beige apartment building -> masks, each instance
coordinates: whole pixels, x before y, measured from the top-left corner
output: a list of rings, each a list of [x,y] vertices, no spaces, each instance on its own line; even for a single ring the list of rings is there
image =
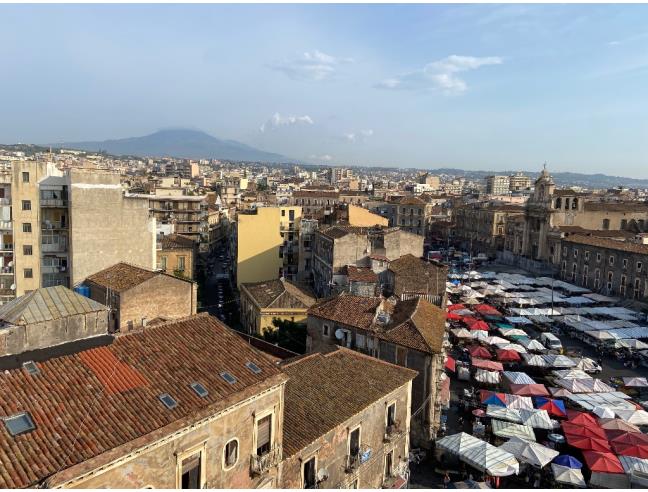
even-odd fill
[[[63,173],[51,163],[31,161],[15,161],[10,186],[3,184],[5,198],[2,207],[11,207],[11,222],[3,221],[2,246],[12,245],[12,254],[8,256],[3,248],[3,268],[2,289],[2,302],[23,295],[38,288],[59,285],[71,287],[90,275],[117,262],[124,260],[150,268],[155,266],[155,220],[149,216],[147,201],[123,195],[119,174],[108,170],[72,168]]]

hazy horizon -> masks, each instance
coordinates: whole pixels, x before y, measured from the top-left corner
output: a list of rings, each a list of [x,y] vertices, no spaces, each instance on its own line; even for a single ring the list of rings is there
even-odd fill
[[[648,5],[333,5],[0,5],[5,28],[0,32],[0,51],[7,70],[0,83],[3,118],[0,124],[1,143],[41,143],[96,141],[144,136],[164,128],[191,128],[295,159],[324,164],[417,168],[458,168],[472,171],[509,169],[536,173],[547,160],[551,171],[648,178]]]

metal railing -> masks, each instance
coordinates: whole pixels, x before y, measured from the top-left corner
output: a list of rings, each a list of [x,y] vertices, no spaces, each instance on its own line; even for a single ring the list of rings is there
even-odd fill
[[[66,199],[41,199],[40,202],[41,207],[55,207],[60,208],[67,207],[68,205],[68,200]]]
[[[258,475],[266,472],[280,463],[282,457],[281,446],[273,446],[268,452],[261,455],[257,455],[255,454],[251,455],[250,464],[250,470],[253,475]]]

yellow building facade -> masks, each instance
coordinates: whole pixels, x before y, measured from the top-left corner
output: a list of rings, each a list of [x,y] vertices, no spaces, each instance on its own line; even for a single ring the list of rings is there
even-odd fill
[[[248,283],[259,282],[279,278],[279,272],[283,265],[283,261],[280,255],[280,248],[283,244],[280,228],[280,208],[263,207],[257,209],[255,214],[238,214],[237,239],[236,275],[237,287],[242,283]]]

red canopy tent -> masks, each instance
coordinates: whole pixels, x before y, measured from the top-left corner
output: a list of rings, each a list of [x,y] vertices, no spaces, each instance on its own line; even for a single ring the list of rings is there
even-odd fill
[[[473,309],[481,314],[488,315],[501,316],[501,312],[499,311],[495,308],[487,304],[481,304],[473,306]]]
[[[569,423],[581,425],[600,427],[595,417],[590,414],[570,409],[567,409],[567,415]]]
[[[613,453],[607,452],[585,451],[584,450],[583,455],[587,465],[592,472],[611,473],[625,473],[624,469],[617,457]]]
[[[498,360],[504,362],[516,362],[521,360],[520,354],[517,351],[508,349],[497,349],[496,352]]]
[[[596,451],[603,452],[610,452],[611,448],[606,440],[583,436],[569,433],[565,433],[566,440],[570,446],[584,450]]]
[[[491,352],[490,354],[489,350],[484,347],[476,345],[472,346],[468,349],[471,356],[483,359],[491,359],[492,357]]]
[[[560,400],[548,398],[540,398],[536,400],[537,408],[545,410],[551,415],[559,417],[566,417],[566,412],[564,407],[564,403]]]
[[[487,331],[487,333],[490,329],[489,324],[482,320],[476,320],[470,323],[471,324],[465,323],[469,326],[470,330],[480,330]],[[466,321],[464,318],[464,322]]]
[[[447,307],[448,312],[449,311],[452,311],[466,309],[465,305],[461,304],[454,304]]]
[[[632,444],[614,443],[613,441],[612,446],[614,450],[618,455],[629,456],[640,458],[648,458],[648,444]]]
[[[510,388],[511,394],[519,396],[549,396],[549,393],[543,384],[510,384]]]
[[[589,424],[585,425],[574,424],[572,420],[560,423],[564,432],[576,435],[596,438],[604,440],[608,440],[604,430],[597,426]]]
[[[499,399],[506,407],[506,395],[505,393],[501,393],[485,390],[480,390],[480,399],[481,403],[485,403],[484,402],[492,397]]]
[[[640,432],[626,432],[610,440],[613,445],[616,443],[626,445],[648,445],[648,435],[644,434]]]
[[[462,320],[462,316],[459,315],[451,311],[447,313],[446,318],[448,320],[454,321],[458,321]]]
[[[493,361],[476,358],[473,357],[471,361],[472,366],[476,368],[489,370],[494,371],[503,371],[504,369],[501,363]]]
[[[448,356],[445,364],[445,368],[453,372],[457,371],[456,370],[456,363],[454,358],[450,356]]]

